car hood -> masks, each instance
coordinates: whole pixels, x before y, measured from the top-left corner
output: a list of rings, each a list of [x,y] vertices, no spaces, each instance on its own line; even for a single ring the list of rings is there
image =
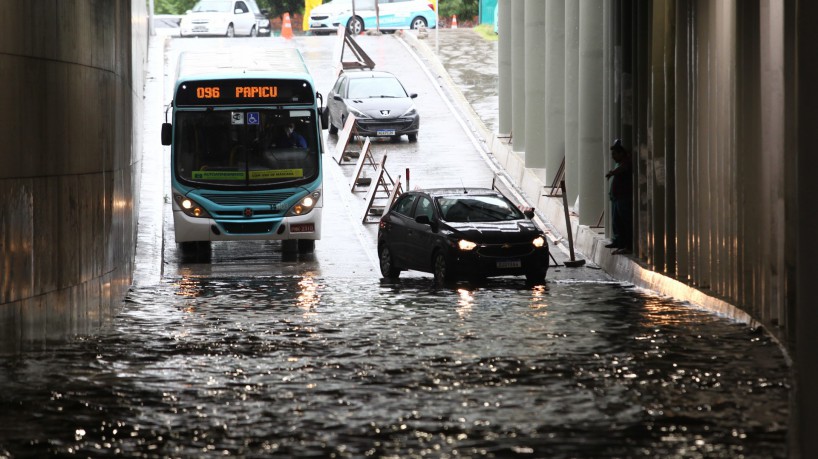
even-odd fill
[[[532,240],[542,233],[530,220],[510,220],[512,221],[492,222],[464,222],[462,223],[450,222],[445,223],[458,238],[462,237],[476,243],[527,242]]]
[[[356,99],[346,99],[345,102],[348,106],[354,108],[375,119],[392,118],[399,117],[406,113],[409,109],[413,107],[413,101],[409,98],[376,98]]]
[[[314,7],[310,10],[310,16],[333,16],[342,13],[347,12],[351,12],[352,8],[351,2],[331,2],[318,5]]]
[[[229,13],[211,12],[191,12],[182,17],[182,22],[187,21],[188,22],[196,20],[206,20],[210,22],[217,22],[222,21],[229,20]]]

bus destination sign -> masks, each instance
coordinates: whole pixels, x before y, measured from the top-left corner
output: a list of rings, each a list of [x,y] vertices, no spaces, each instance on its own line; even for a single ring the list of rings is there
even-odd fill
[[[176,106],[253,105],[282,104],[312,104],[314,100],[310,85],[304,80],[270,79],[231,79],[229,80],[209,80],[187,81],[178,86],[175,100]]]

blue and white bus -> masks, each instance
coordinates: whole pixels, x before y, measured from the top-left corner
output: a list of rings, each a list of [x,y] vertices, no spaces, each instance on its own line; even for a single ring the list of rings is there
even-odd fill
[[[323,138],[321,134],[322,96],[315,91],[312,78],[299,50],[289,49],[258,50],[245,54],[211,52],[198,54],[184,53],[180,56],[172,108],[172,120],[163,124],[162,143],[171,146],[171,184],[175,239],[183,251],[209,249],[210,241],[259,240],[281,240],[284,251],[311,252],[321,235]]]

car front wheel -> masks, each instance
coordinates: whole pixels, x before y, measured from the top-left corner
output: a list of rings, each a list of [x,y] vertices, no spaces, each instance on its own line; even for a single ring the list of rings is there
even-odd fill
[[[437,251],[434,256],[433,261],[433,271],[435,284],[440,285],[452,280],[454,278],[454,274],[452,268],[446,259],[445,255],[441,251]]]
[[[227,37],[231,38],[235,36],[235,32],[233,24],[229,24],[226,33],[226,37]]]
[[[395,267],[393,258],[391,252],[386,244],[382,244],[379,248],[379,260],[380,270],[383,277],[389,279],[395,279],[399,277],[401,271]]]
[[[418,29],[427,27],[427,21],[422,17],[416,17],[411,23],[410,27],[412,28],[410,29]]]
[[[541,285],[545,284],[546,272],[545,270],[535,270],[530,272],[526,273],[526,279],[527,283],[534,285]]]
[[[358,35],[364,31],[364,24],[362,20],[358,16],[354,16],[349,19],[347,26],[347,32],[352,35]]]
[[[258,31],[256,27],[254,25],[251,30],[250,35],[252,37],[257,37],[258,35]]]

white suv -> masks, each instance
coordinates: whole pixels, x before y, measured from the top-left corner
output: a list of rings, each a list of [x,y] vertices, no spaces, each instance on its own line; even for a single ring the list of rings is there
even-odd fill
[[[221,36],[232,37],[236,35],[258,36],[257,18],[245,0],[200,0],[180,21],[180,36]]]

